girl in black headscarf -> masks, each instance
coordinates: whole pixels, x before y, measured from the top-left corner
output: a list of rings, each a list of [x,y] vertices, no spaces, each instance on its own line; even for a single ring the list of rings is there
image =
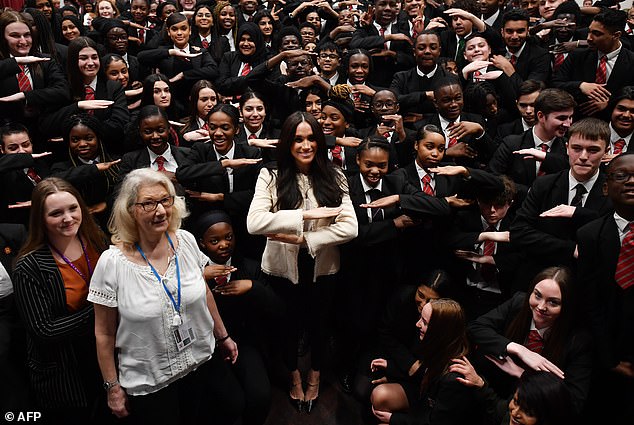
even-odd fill
[[[247,22],[240,26],[237,33],[237,47],[235,52],[227,52],[224,54],[219,67],[220,78],[218,80],[218,89],[220,93],[226,96],[233,96],[243,94],[249,86],[250,80],[254,75],[253,69],[267,59],[267,50],[265,46],[262,33],[257,25],[251,22]]]

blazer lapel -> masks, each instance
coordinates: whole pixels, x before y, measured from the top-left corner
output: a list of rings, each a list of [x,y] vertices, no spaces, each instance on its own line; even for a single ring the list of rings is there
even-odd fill
[[[533,159],[527,159],[523,160],[522,164],[526,178],[525,182],[526,181],[533,181],[536,177],[536,161]],[[532,129],[525,131],[521,142],[520,149],[534,148],[535,144]]]

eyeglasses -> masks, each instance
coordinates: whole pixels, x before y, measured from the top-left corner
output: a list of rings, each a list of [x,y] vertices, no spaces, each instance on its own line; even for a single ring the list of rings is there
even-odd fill
[[[615,171],[617,172],[610,173],[608,174],[608,178],[614,181],[619,183],[623,183],[629,181],[633,176],[634,178],[634,173],[630,173],[623,171]]]
[[[397,102],[391,101],[387,101],[385,102],[374,102],[373,101],[372,106],[377,109],[381,109],[386,108],[391,109],[397,106]]]
[[[319,58],[324,59],[328,59],[335,60],[339,58],[340,57],[336,54],[319,53]]]
[[[165,208],[173,206],[175,201],[175,196],[169,196],[164,198],[157,201],[147,201],[134,204],[141,207],[146,212],[152,212],[156,210],[160,204]]]

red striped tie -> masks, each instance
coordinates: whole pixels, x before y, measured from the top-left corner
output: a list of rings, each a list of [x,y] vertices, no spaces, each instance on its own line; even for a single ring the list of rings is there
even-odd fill
[[[482,264],[480,268],[480,273],[482,278],[487,282],[492,282],[495,280],[496,266],[491,264]],[[496,242],[489,240],[485,240],[483,246],[483,256],[493,256],[495,252]],[[495,232],[496,228],[490,224],[485,231],[488,232]]]
[[[457,138],[453,137],[449,139],[449,142],[447,148],[451,148],[457,144]],[[455,124],[455,122],[450,122],[447,127],[447,129]]]
[[[30,167],[32,168],[28,168],[26,173],[30,180],[35,184],[39,183],[42,179],[37,173],[34,168]]]
[[[207,49],[209,47],[209,43],[206,39],[202,39],[201,42],[203,48]]]
[[[516,65],[517,60],[517,56],[513,55],[511,55],[510,60],[511,66],[512,64],[514,68]]]
[[[431,184],[432,178],[433,177],[429,174],[424,175],[421,180],[422,184],[423,192],[428,195],[433,196],[435,195],[434,190]]]
[[[525,345],[529,350],[539,354],[541,354],[543,349],[544,343],[543,339],[537,330],[535,328],[529,332],[526,344]]]
[[[386,28],[382,27],[380,29],[379,27],[379,32],[380,36],[384,38],[385,36]],[[387,49],[387,42],[384,42],[384,49],[388,50]]]
[[[257,135],[253,133],[248,136],[248,140],[256,139],[257,137]]]
[[[95,100],[95,93],[94,89],[91,88],[93,87],[87,86],[85,88],[85,100]]]
[[[332,154],[332,162],[336,165],[343,167],[342,147],[338,145],[333,148],[331,152]]]
[[[565,55],[562,53],[557,53],[555,55],[553,67],[553,71],[555,72],[560,68],[563,63],[565,59]]]
[[[631,223],[628,227],[627,232],[623,240],[621,247],[616,269],[615,278],[616,282],[622,289],[626,289],[633,285],[634,285],[634,232],[632,232]]]
[[[599,66],[597,67],[596,74],[595,83],[600,84],[605,84],[607,81],[607,57],[608,56],[604,55],[600,58]]]
[[[144,40],[145,30],[143,29],[139,29],[138,32],[139,39],[141,44],[144,43],[145,38]]]
[[[240,75],[241,76],[246,76],[250,73],[251,69],[251,65],[249,63],[245,63]]]
[[[228,281],[227,276],[219,276],[214,279],[217,285],[220,286],[225,285]]]
[[[621,138],[616,141],[614,145],[614,149],[613,154],[616,155],[620,155],[622,152],[625,146],[625,140]]]
[[[164,166],[165,162],[165,158],[162,156],[158,156],[155,160],[156,165],[157,163],[158,171],[166,171],[165,167]]]
[[[30,91],[32,90],[32,86],[30,81],[27,75],[26,74],[26,65],[20,64],[17,65],[20,67],[20,71],[17,75],[18,83],[20,91],[21,92],[25,92]]]

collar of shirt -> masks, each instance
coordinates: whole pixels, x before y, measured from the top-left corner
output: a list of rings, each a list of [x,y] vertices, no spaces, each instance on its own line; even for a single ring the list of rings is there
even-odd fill
[[[511,56],[514,55],[518,58],[518,60],[526,46],[526,40],[522,45],[520,49],[516,52],[514,53],[509,51],[507,46],[506,51],[507,53],[506,58],[510,60]]]
[[[431,79],[435,74],[438,68],[438,65],[436,65],[432,71],[426,74],[421,71],[418,67],[415,68],[417,73],[420,77],[426,77]]]
[[[448,131],[447,128],[450,124],[451,122],[455,123],[459,123],[460,121],[460,116],[458,117],[453,121],[449,121],[439,114],[439,118],[441,126],[442,131],[444,132],[446,137],[448,135]]]
[[[420,182],[424,176],[429,174],[431,177],[430,185],[435,189],[435,178],[433,174],[427,172],[424,168],[420,167],[418,163],[414,161],[417,173],[418,173],[419,181]],[[418,186],[422,187],[422,184]]]
[[[578,181],[573,177],[571,172],[568,173],[569,179],[569,201],[576,193],[576,188],[577,184],[581,184],[585,187],[586,191],[583,197],[582,205],[584,205],[590,192],[598,178],[599,174],[599,170],[597,170],[594,176],[585,182]]]
[[[483,230],[485,231],[489,228],[490,224],[486,221],[484,217],[481,216],[481,222]],[[497,224],[493,226],[495,230],[495,231],[499,231],[501,220],[497,222]]]
[[[613,150],[614,144],[617,140],[622,139],[624,139],[625,143],[625,145],[623,149],[624,153],[626,151],[628,146],[629,146],[629,142],[632,136],[632,133],[631,133],[624,137],[622,137],[616,133],[615,129],[613,127],[611,122],[609,125],[611,135],[610,136],[610,152],[614,151]]]
[[[338,72],[334,72],[336,73],[331,77],[328,80],[329,84],[332,86],[336,85],[337,82],[339,78],[339,74]]]
[[[186,52],[186,53],[190,53],[190,47],[188,43],[187,45],[182,48],[182,49],[175,46],[174,45],[174,49],[175,49]]]
[[[254,134],[257,137],[255,138],[260,138],[260,136],[263,130],[263,126],[261,126],[259,130],[255,132],[251,132],[246,126],[243,126],[247,140],[248,140],[250,135]],[[233,150],[233,147],[232,148]]]
[[[627,233],[630,222],[615,212],[613,216],[617,226],[621,243]]]
[[[530,330],[537,330],[537,331],[542,338],[542,339],[544,338],[544,334],[549,330],[549,327],[541,328],[543,329],[538,329],[536,328],[534,320],[531,320],[531,325]]]
[[[233,37],[233,33],[234,32],[230,31],[226,34],[223,34],[224,38],[225,36],[229,42],[230,47],[230,51],[235,51],[236,47],[235,46],[235,42]]]
[[[249,15],[243,12],[242,12],[243,14],[244,20],[248,22],[252,21],[253,15]]]
[[[535,126],[533,126],[532,131],[533,136],[536,149],[540,149],[541,150],[540,146],[544,143],[548,145],[549,149],[549,151],[552,146],[552,142],[556,139],[554,138],[548,141],[545,141],[539,138],[536,134],[535,130]]]
[[[207,36],[201,36],[199,35],[201,42],[204,41],[208,41],[206,42],[211,43],[211,33]]]
[[[461,39],[467,40],[466,39],[471,36],[472,32],[468,34],[463,37],[458,36],[457,34],[455,35],[457,43],[457,45],[458,45]]]
[[[91,160],[84,160],[83,158],[79,157],[78,158],[81,163],[89,165],[95,164],[100,162],[100,159],[98,155],[95,159]]]
[[[600,62],[600,60],[603,55],[607,55],[607,75],[608,79],[620,52],[622,48],[622,44],[623,43],[619,42],[619,47],[613,51],[608,53],[600,52],[602,51],[597,51],[597,67]]]
[[[500,12],[499,8],[492,16],[486,19],[485,19],[483,15],[481,19],[489,26],[493,26],[500,13]]]
[[[523,128],[524,132],[525,131],[532,128],[532,126],[530,126],[522,117],[521,121]]]
[[[125,62],[127,67],[129,67],[128,53],[124,53],[126,54],[121,57],[123,58]]]
[[[385,29],[384,35],[387,35],[392,34],[391,30],[392,24],[393,23],[391,23],[384,27]],[[382,26],[375,21],[373,23],[374,26],[380,34],[380,29],[383,28]]]
[[[367,192],[373,189],[378,189],[380,192],[382,189],[382,178],[379,182],[376,187],[373,187],[369,185],[368,184],[363,176],[363,175],[360,174],[360,178],[364,192],[367,197]]]
[[[89,84],[85,85],[85,87],[88,86],[92,88],[95,93],[96,93],[97,83],[97,77],[95,77]]]
[[[197,121],[199,129],[202,129],[205,125],[206,124],[207,124],[204,120],[199,117],[197,117]]]
[[[224,157],[231,160],[235,159],[234,158],[235,150],[235,143],[232,143],[232,146],[226,154],[220,154],[216,149],[215,145],[213,145],[215,154],[219,161],[221,157]]]
[[[169,144],[168,144],[167,148],[162,154],[158,155],[148,148],[146,148],[148,151],[150,159],[150,164],[154,164],[158,156],[163,156],[164,160],[165,158],[166,163],[171,163],[175,165],[177,164],[171,152],[171,148]]]

